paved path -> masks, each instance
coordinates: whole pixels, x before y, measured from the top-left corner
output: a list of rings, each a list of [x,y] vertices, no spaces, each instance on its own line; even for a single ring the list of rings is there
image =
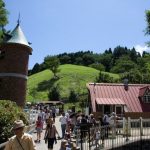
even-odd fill
[[[48,150],[47,145],[48,144],[45,144],[44,138],[45,130],[43,130],[42,135],[41,142],[40,143],[36,143],[37,149],[38,150]],[[59,120],[59,118],[61,117],[57,116],[55,121],[55,125],[59,133],[59,134],[61,138],[61,126]],[[61,140],[57,140],[57,144],[54,144],[54,146],[53,150],[59,150],[61,145]],[[36,133],[32,133],[33,139],[36,140]],[[57,138],[57,135],[56,136]]]

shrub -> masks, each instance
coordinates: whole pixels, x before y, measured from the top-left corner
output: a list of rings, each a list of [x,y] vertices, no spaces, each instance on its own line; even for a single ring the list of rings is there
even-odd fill
[[[28,122],[27,117],[23,110],[18,106],[17,105],[16,103],[8,100],[0,100],[0,143],[2,143],[8,140],[8,138],[10,138],[13,134],[12,130],[12,126],[15,120],[20,119],[21,119],[25,122],[24,123],[28,125]]]
[[[58,89],[58,87],[51,87],[53,88],[49,91],[48,96],[49,100],[54,101],[59,101],[60,99],[60,93]]]
[[[77,101],[77,95],[74,90],[71,90],[69,96],[69,102],[73,102]]]

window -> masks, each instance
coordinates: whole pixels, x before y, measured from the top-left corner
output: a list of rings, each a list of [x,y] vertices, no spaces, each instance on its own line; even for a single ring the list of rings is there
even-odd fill
[[[122,113],[122,106],[116,106],[116,114],[117,114],[121,115]]]
[[[145,95],[143,98],[143,102],[146,103],[150,103],[150,95]]]
[[[5,51],[0,50],[0,59],[3,59],[5,55]]]
[[[150,103],[150,91],[148,91],[150,90],[146,91],[144,96],[143,97],[143,102],[146,103]]]

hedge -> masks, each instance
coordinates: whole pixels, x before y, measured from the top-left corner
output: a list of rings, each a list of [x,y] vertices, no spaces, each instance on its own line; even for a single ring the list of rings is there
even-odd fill
[[[12,131],[12,127],[15,120],[22,119],[27,126],[28,124],[27,115],[25,113],[22,108],[21,108],[14,102],[7,100],[0,100],[0,143],[6,142],[8,139],[9,138],[14,134]]]

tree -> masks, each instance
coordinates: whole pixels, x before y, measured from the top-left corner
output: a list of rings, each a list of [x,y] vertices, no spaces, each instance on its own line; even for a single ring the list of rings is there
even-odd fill
[[[44,58],[44,63],[46,64],[47,68],[51,70],[53,72],[54,76],[54,78],[58,78],[57,73],[61,70],[58,69],[60,64],[60,63],[59,59],[55,56],[48,56]]]
[[[138,58],[140,54],[136,52],[135,48],[133,47],[131,50],[129,55],[132,61],[137,62],[137,58]]]
[[[104,54],[100,55],[99,59],[99,63],[103,64],[105,68],[106,69],[104,70],[109,72],[112,65],[112,54],[110,53],[106,54],[105,52]]]
[[[32,69],[31,72],[31,74],[34,74],[40,72],[40,66],[37,62]]]
[[[129,72],[125,72],[121,74],[120,75],[122,82],[124,79],[128,79],[129,81],[129,83],[135,83],[133,84],[142,83],[142,76],[140,72],[137,68],[135,68],[131,69]]]
[[[77,57],[75,60],[75,64],[80,65],[84,64],[83,63],[83,61],[82,57]]]
[[[54,87],[52,87],[48,94],[48,96],[49,100],[54,101],[59,101],[60,99],[60,93],[58,89],[58,86]]]
[[[112,83],[116,80],[108,74],[104,73],[100,71],[99,75],[96,79],[96,82],[103,83]]]
[[[146,72],[148,73],[143,73],[142,76],[142,83],[149,84],[150,84],[150,73]]]
[[[5,8],[5,2],[4,4],[3,0],[0,0],[0,44],[3,40],[3,35],[4,37],[3,28],[8,22],[8,19],[7,18],[8,12]]]
[[[112,54],[112,51],[110,47],[109,50],[105,50],[105,52],[103,53],[108,54]]]
[[[129,52],[128,51],[126,47],[125,48],[120,46],[118,46],[114,49],[113,54],[114,59],[117,59],[123,55],[125,55]]]
[[[71,90],[69,96],[69,102],[73,102],[77,101],[77,95],[74,90]]]
[[[96,69],[100,71],[105,71],[105,68],[103,64],[99,63],[94,63],[88,66]]]
[[[146,10],[146,18],[147,28],[146,26],[145,33],[146,35],[150,35],[150,10]],[[148,46],[150,46],[150,41],[147,42]]]
[[[147,35],[150,35],[150,10],[146,10],[146,18],[147,26],[145,32]]]
[[[125,55],[121,57],[116,61],[116,65],[113,67],[112,66],[111,72],[116,73],[121,73],[128,72],[132,69],[137,67],[136,63],[133,62],[128,55]]]
[[[92,54],[84,54],[82,58],[83,60],[83,64],[86,66],[90,65],[90,64],[94,63],[94,56],[93,58]]]
[[[33,89],[29,91],[29,94],[34,98],[32,99],[36,99],[37,93],[37,92],[36,88],[33,88]]]
[[[61,64],[70,64],[71,63],[71,59],[70,56],[66,55],[63,56],[59,58]]]

